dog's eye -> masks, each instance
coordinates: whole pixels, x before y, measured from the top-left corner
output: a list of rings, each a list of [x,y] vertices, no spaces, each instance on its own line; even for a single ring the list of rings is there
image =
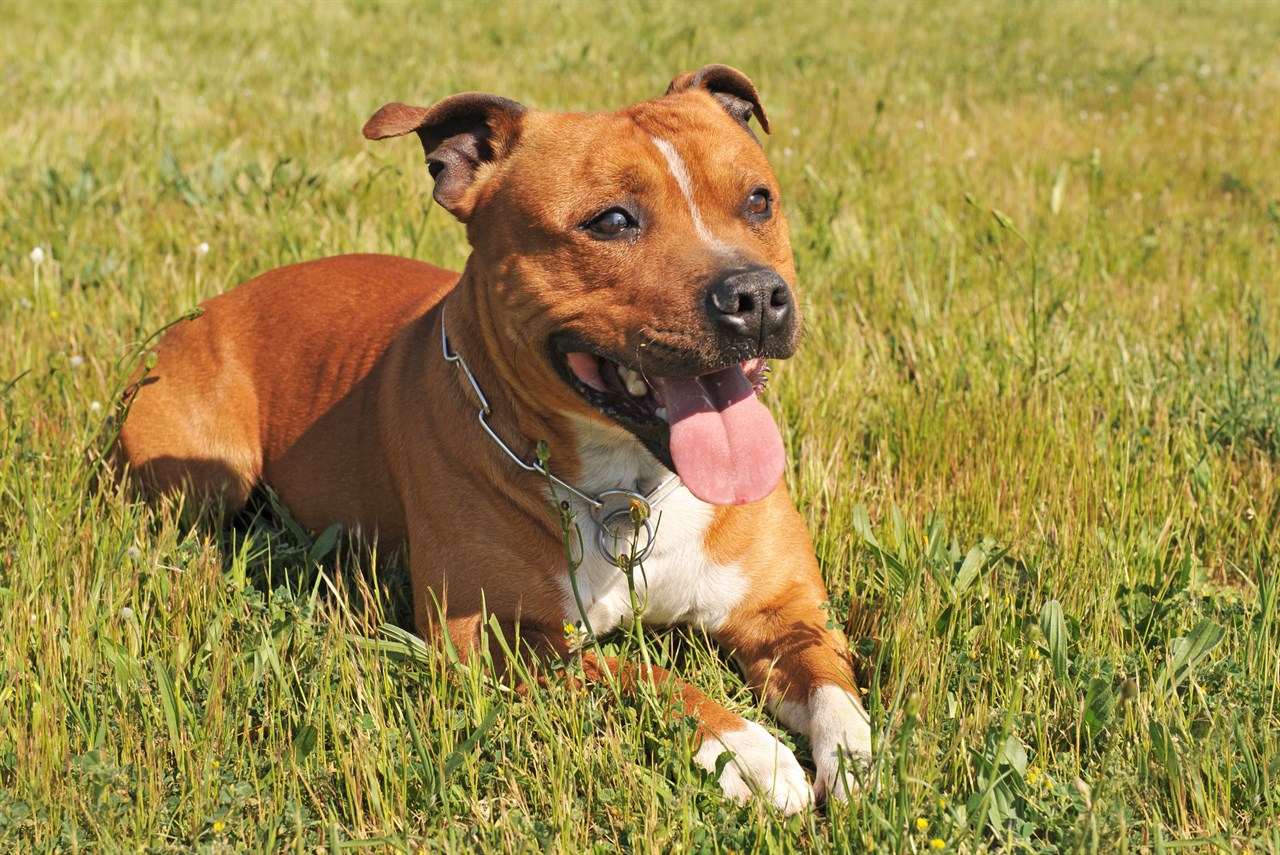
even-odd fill
[[[745,205],[745,211],[749,219],[761,221],[768,219],[771,215],[772,202],[769,190],[759,187],[748,196]]]
[[[634,217],[622,208],[617,207],[608,209],[583,225],[594,236],[604,238],[610,238],[618,236],[638,225]]]

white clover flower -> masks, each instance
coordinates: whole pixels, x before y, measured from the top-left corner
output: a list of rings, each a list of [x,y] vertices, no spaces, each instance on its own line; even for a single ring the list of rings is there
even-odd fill
[[[45,260],[45,254],[41,246],[36,246],[29,254],[30,261],[35,265],[39,265]]]
[[[101,411],[101,404],[98,400],[94,400],[90,402],[89,407],[90,412],[97,413]]]
[[[132,560],[138,560],[141,555],[140,549],[135,545],[129,547],[126,551],[126,555]]]
[[[120,618],[127,621],[134,619],[134,612],[130,607],[125,606],[120,609]]]
[[[209,253],[210,245],[206,242],[202,241],[195,246],[195,252],[197,256],[203,256]]]
[[[69,357],[68,364],[71,369],[79,369],[84,365],[84,361],[83,357],[77,354]]]

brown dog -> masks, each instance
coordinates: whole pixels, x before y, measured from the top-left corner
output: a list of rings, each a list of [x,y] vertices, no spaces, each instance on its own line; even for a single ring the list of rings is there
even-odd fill
[[[316,529],[334,523],[408,548],[417,626],[424,636],[439,632],[441,615],[455,645],[478,639],[485,611],[544,653],[567,655],[566,621],[604,633],[633,618],[631,595],[616,554],[640,559],[635,578],[647,623],[701,625],[738,658],[749,680],[786,724],[809,735],[817,769],[814,789],[790,750],[764,730],[677,681],[683,711],[700,720],[698,762],[711,770],[724,750],[735,755],[719,777],[726,794],[744,800],[754,792],[788,813],[826,796],[846,799],[854,782],[848,770],[871,753],[870,728],[855,687],[845,637],[827,627],[824,587],[806,530],[782,482],[785,453],[778,429],[759,397],[768,359],[792,356],[800,326],[789,237],[777,181],[748,123],[769,127],[755,88],[740,71],[715,65],[675,78],[664,97],[609,114],[539,113],[497,96],[465,92],[425,109],[389,103],[364,126],[370,140],[417,132],[424,146],[438,202],[465,224],[473,250],[462,276],[404,258],[368,255],[338,257],[276,269],[206,303],[203,317],[174,327],[159,343],[157,366],[136,389],[120,441],[121,458],[155,490],[187,489],[238,510],[258,483],[271,486],[301,523]],[[571,573],[556,507],[564,501],[581,528],[581,564]],[[617,665],[585,657],[588,675]],[[536,453],[540,440],[549,451],[544,475]]]

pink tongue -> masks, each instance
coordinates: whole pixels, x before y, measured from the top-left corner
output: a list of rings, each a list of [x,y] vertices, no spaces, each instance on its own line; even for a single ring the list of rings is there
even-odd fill
[[[781,480],[785,459],[780,433],[769,411],[759,400],[741,367],[735,366],[691,379],[662,379],[662,397],[670,424],[670,450],[678,475],[696,498],[715,505],[736,505],[757,501],[769,495]]]

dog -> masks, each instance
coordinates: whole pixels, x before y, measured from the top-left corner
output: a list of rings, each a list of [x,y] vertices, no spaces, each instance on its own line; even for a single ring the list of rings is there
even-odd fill
[[[702,627],[738,660],[748,681],[783,723],[808,736],[816,771],[812,786],[792,751],[767,731],[657,668],[640,668],[582,653],[587,679],[605,674],[674,685],[672,714],[696,717],[695,761],[715,773],[726,795],[743,803],[757,796],[785,814],[851,795],[871,749],[871,724],[859,698],[845,636],[828,625],[827,597],[807,530],[783,483],[785,456],[779,429],[761,399],[769,361],[792,357],[802,328],[781,189],[750,124],[768,132],[768,120],[753,82],[735,68],[711,65],[675,77],[664,96],[609,113],[556,114],[483,93],[454,94],[429,108],[387,103],[363,127],[370,141],[416,133],[424,148],[437,202],[465,225],[472,252],[461,275],[414,260],[380,255],[345,255],[275,269],[204,303],[202,316],[173,326],[157,344],[154,366],[131,388],[118,445],[120,464],[148,492],[187,494],[237,512],[259,484],[271,487],[299,522],[315,530],[338,522],[350,531],[407,549],[416,627],[427,639],[445,632],[464,653],[475,648],[489,616],[543,656],[574,656],[568,624],[601,635],[635,619],[635,604],[648,624]]]

